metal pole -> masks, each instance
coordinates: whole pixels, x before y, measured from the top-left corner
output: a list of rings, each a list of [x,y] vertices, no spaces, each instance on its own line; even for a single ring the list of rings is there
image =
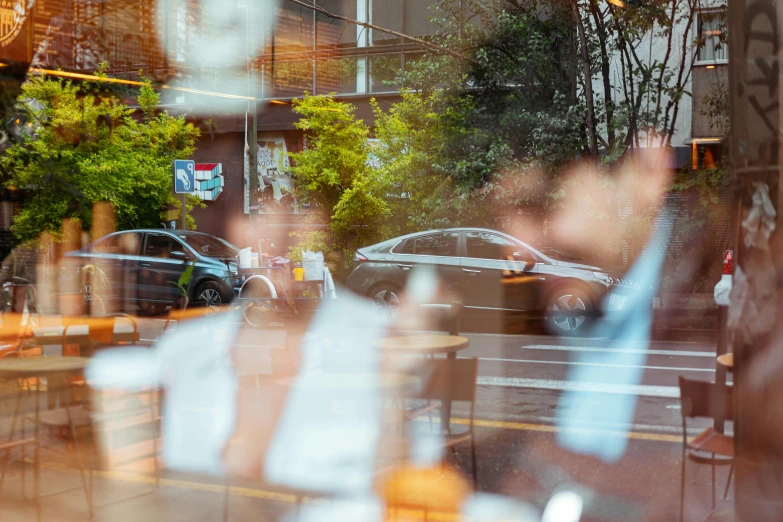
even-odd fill
[[[248,131],[249,161],[248,175],[249,179],[249,215],[251,223],[256,222],[253,218],[254,212],[257,219],[259,211],[258,195],[259,187],[257,159],[257,144],[258,140],[257,131],[256,68],[255,43],[254,37],[255,31],[255,2],[249,1],[247,5],[247,52],[248,74],[248,96],[251,98],[249,102],[249,127]]]
[[[187,208],[186,204],[187,194],[182,193],[181,196],[182,200],[181,203],[182,204],[181,211],[181,230],[187,230]]]
[[[718,306],[717,325],[717,343],[716,347],[717,357],[727,353],[728,338],[727,325],[727,321],[728,307],[724,306]],[[720,389],[724,389],[726,385],[726,376],[727,372],[725,367],[717,362],[716,357],[716,372],[715,381]],[[725,416],[721,412],[721,416],[717,416],[714,420],[714,429],[719,433],[724,433]]]

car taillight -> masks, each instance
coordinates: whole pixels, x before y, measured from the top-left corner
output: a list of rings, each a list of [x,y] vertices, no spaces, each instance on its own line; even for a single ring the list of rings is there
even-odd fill
[[[354,264],[355,266],[362,262],[366,261],[369,259],[367,257],[363,255],[356,251],[354,259]]]
[[[723,274],[732,275],[734,266],[733,255],[733,250],[726,250],[723,260]]]

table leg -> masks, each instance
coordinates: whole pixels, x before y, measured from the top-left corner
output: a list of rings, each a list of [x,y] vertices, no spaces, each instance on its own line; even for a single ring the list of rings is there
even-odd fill
[[[446,434],[450,432],[450,421],[452,405],[452,400],[449,398],[442,402],[441,425],[442,434]],[[447,359],[452,360],[456,360],[457,356],[456,352],[449,352],[447,355]]]
[[[74,447],[79,467],[82,482],[85,492],[86,499],[88,506],[90,517],[94,516],[93,515],[92,497],[91,499],[92,492],[88,486],[84,471],[84,467],[77,437],[75,426],[71,417],[69,401],[66,399],[65,408],[71,433],[74,443]]]
[[[39,435],[40,417],[40,380],[38,380],[38,385],[36,390],[35,405],[35,414],[34,437],[35,441],[34,454],[34,493],[36,508],[37,521],[41,522],[41,505],[40,482],[40,439]]]
[[[17,395],[14,414],[7,442],[9,445],[13,440],[14,432],[16,428],[16,421],[18,417],[20,408],[21,400],[23,393],[22,387],[20,385]],[[1,492],[4,482],[7,464],[10,457],[10,447],[5,450],[2,466],[0,469],[0,490]],[[23,432],[22,436],[24,436]]]

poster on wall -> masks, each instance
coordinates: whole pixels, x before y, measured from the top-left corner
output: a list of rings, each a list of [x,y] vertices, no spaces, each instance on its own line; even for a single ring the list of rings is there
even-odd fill
[[[289,161],[284,138],[279,134],[266,137],[259,137],[257,145],[258,170],[260,197],[259,213],[285,213],[293,211],[293,183],[289,171]],[[249,214],[250,191],[248,169],[245,168],[245,184],[244,188],[245,198],[244,212]]]

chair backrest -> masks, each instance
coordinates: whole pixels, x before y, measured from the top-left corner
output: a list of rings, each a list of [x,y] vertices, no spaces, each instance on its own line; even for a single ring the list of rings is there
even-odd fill
[[[715,419],[717,417],[732,421],[734,411],[732,406],[733,388],[729,386],[719,385],[712,382],[693,380],[680,376],[679,383],[681,402],[681,413],[684,418],[702,417]]]
[[[477,357],[467,359],[434,359],[424,361],[422,366],[424,387],[418,396],[422,399],[435,400],[447,400],[475,402],[478,361]]]
[[[29,331],[32,325],[29,319],[25,322],[25,317],[23,313],[3,312],[0,316],[0,342],[16,342],[21,340]]]

